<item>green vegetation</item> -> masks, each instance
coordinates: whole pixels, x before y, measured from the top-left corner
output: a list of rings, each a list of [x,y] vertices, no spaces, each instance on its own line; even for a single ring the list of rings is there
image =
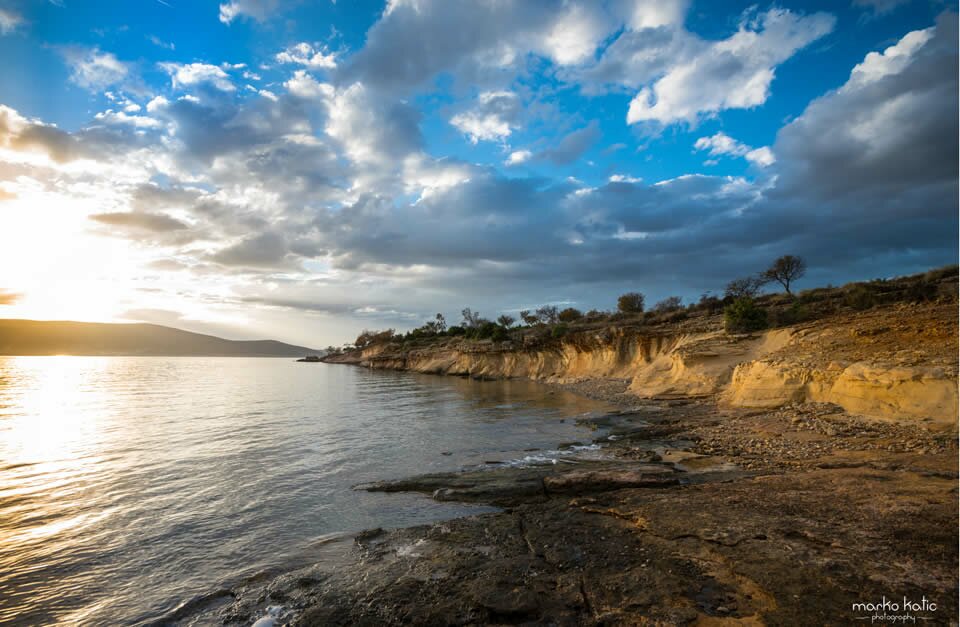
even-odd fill
[[[566,308],[559,313],[558,317],[560,322],[574,322],[584,317],[581,311],[575,308],[569,307],[571,308]]]
[[[744,297],[736,300],[724,309],[724,317],[725,327],[728,332],[746,332],[764,329],[767,325],[767,311],[759,307],[753,299]]]
[[[642,293],[634,292],[629,292],[622,295],[618,298],[617,307],[619,312],[628,314],[633,313],[643,313],[645,297]]]
[[[705,292],[698,300],[684,306],[680,297],[674,296],[661,300],[648,311],[644,311],[645,296],[638,292],[625,293],[618,298],[616,311],[589,310],[585,313],[574,307],[559,308],[550,304],[518,312],[519,322],[514,315],[500,313],[494,322],[468,307],[462,310],[462,323],[448,327],[443,315],[439,313],[419,327],[400,335],[392,329],[377,331],[364,330],[356,339],[355,348],[362,349],[375,344],[392,343],[408,346],[427,345],[436,341],[513,343],[526,346],[554,342],[580,332],[605,332],[611,326],[639,328],[683,324],[686,329],[704,330],[717,329],[717,315],[722,312],[724,329],[732,333],[753,332],[769,327],[798,324],[846,311],[860,311],[895,302],[957,301],[957,266],[948,266],[914,276],[854,283],[838,288],[831,286],[805,290],[797,294],[792,291],[795,281],[804,275],[806,264],[800,257],[787,255],[777,259],[766,271],[728,282],[722,298]],[[775,281],[784,287],[784,292],[761,294],[762,286]],[[328,352],[339,350],[330,346]],[[341,350],[354,349],[348,345]]]

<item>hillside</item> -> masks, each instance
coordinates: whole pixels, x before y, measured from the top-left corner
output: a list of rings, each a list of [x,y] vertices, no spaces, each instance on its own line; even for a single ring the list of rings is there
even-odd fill
[[[301,356],[317,352],[312,349],[271,340],[235,341],[158,325],[139,323],[124,324],[0,319],[0,355],[91,355],[226,356],[286,357]]]
[[[955,424],[958,408],[957,375],[957,272],[955,267],[892,280],[810,290],[793,297],[781,294],[757,298],[771,323],[766,328],[747,333],[725,331],[722,307],[714,303],[663,313],[648,313],[627,317],[614,314],[569,325],[540,325],[511,329],[507,340],[501,342],[444,337],[379,342],[361,349],[327,357],[326,361],[361,364],[370,367],[496,379],[518,377],[569,384],[621,381],[628,384],[627,393],[635,398],[709,396],[730,407],[772,408],[795,402],[831,402],[857,414],[885,419],[930,420],[945,427]]]

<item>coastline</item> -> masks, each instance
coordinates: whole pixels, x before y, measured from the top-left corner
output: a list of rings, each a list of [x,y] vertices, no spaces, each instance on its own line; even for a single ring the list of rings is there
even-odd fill
[[[902,596],[935,600],[937,611],[922,616],[944,624],[957,613],[957,560],[949,549],[957,544],[955,436],[914,425],[871,420],[849,415],[836,405],[808,402],[765,411],[719,408],[713,399],[679,397],[646,401],[622,394],[623,380],[550,384],[607,403],[618,400],[622,410],[594,420],[608,459],[523,468],[507,467],[435,474],[367,485],[358,489],[420,492],[436,499],[491,504],[503,511],[396,530],[371,529],[329,546],[327,558],[307,569],[247,583],[168,617],[163,624],[177,623],[201,613],[228,624],[282,625],[415,624],[680,624],[764,624],[855,623],[852,604]]]

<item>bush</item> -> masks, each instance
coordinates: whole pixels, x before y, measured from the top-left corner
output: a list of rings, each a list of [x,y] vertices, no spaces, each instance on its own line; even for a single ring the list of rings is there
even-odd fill
[[[877,304],[877,299],[874,293],[866,285],[858,284],[847,290],[844,298],[844,302],[853,309],[860,310],[866,310],[871,308]]]
[[[914,283],[908,288],[906,296],[908,300],[915,302],[923,302],[935,300],[937,298],[938,288],[937,284],[926,281],[919,281]]]
[[[619,312],[626,313],[638,313],[643,312],[645,298],[642,293],[634,292],[630,292],[622,295],[618,298],[617,307]]]
[[[501,342],[505,341],[509,339],[509,334],[503,326],[497,326],[491,335],[491,339],[495,342]]]
[[[677,296],[671,296],[659,302],[654,306],[653,311],[660,313],[665,313],[675,311],[681,308],[682,304],[681,298]]]
[[[553,327],[551,331],[552,338],[558,338],[562,337],[567,334],[568,328],[566,324],[561,323]]]
[[[491,338],[498,329],[502,330],[502,327],[490,321],[483,321],[477,329],[475,335],[476,339],[482,339]]]
[[[725,327],[728,332],[748,332],[767,328],[767,312],[756,304],[754,300],[747,298],[739,298],[724,309]]]
[[[573,322],[583,317],[583,315],[581,311],[575,308],[567,308],[559,312],[558,319],[562,322]]]
[[[705,293],[700,298],[697,304],[698,307],[712,313],[722,310],[722,302],[720,298],[707,293]]]
[[[557,307],[553,305],[545,305],[536,309],[535,314],[538,321],[543,324],[555,324],[558,320],[559,312]]]
[[[813,317],[809,307],[799,301],[794,301],[788,308],[780,312],[777,317],[777,323],[784,325],[788,325],[795,324],[809,320]]]
[[[455,325],[448,328],[446,332],[448,336],[461,336],[465,334],[466,330],[464,327]]]

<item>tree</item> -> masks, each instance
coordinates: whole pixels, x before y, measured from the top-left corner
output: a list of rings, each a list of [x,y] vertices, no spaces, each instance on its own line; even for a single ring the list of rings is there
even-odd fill
[[[480,325],[482,318],[478,312],[473,312],[469,307],[462,310],[463,326],[470,328],[475,328]]]
[[[558,307],[551,305],[544,305],[536,310],[535,314],[538,320],[539,321],[544,324],[555,324],[558,319]]]
[[[758,293],[762,286],[769,282],[765,275],[750,276],[732,280],[727,284],[724,295],[733,299],[746,298],[754,298]]]
[[[559,321],[564,322],[573,322],[583,317],[583,315],[581,311],[575,308],[569,307],[559,312],[558,317]]]
[[[634,292],[630,292],[622,295],[618,298],[617,307],[620,312],[625,313],[643,313],[645,297],[642,293]]]
[[[657,303],[652,310],[658,313],[663,313],[675,311],[681,308],[682,304],[681,298],[677,296],[671,296]]]
[[[790,284],[794,281],[804,276],[806,269],[806,262],[800,257],[792,255],[786,255],[779,258],[761,275],[769,281],[775,281],[781,284],[784,288],[787,294],[792,294],[790,288]]]
[[[447,328],[446,320],[442,313],[437,313],[434,322],[435,328],[438,333],[444,333]]]
[[[519,312],[520,317],[524,324],[529,325],[535,324],[538,320],[536,315],[532,314],[530,310],[523,310]]]
[[[509,315],[503,314],[498,317],[497,321],[502,327],[506,328],[510,328],[515,322],[515,318]]]

